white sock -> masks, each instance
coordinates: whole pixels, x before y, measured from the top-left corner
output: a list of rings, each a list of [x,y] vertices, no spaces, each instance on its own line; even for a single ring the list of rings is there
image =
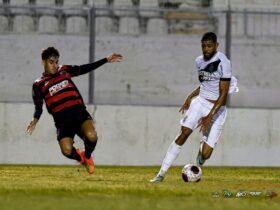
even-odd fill
[[[167,151],[166,155],[163,161],[159,172],[158,175],[163,176],[164,176],[167,171],[169,168],[171,166],[178,156],[181,150],[181,146],[175,143],[175,141],[173,141],[169,147]]]

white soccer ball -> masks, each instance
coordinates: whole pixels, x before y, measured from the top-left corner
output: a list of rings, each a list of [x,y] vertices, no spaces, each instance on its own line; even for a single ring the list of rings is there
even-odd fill
[[[182,177],[185,182],[199,182],[201,180],[202,172],[201,168],[198,166],[194,164],[188,164],[184,166],[182,170]]]

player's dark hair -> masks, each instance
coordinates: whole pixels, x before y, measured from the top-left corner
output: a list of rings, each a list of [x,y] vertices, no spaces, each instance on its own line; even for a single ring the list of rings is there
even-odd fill
[[[59,54],[59,52],[56,48],[52,47],[48,47],[48,48],[42,50],[41,56],[42,60],[46,60],[51,57],[53,56],[57,57],[61,56]]]
[[[213,32],[206,32],[202,37],[201,41],[213,41],[215,44],[217,41],[217,37],[215,33]]]

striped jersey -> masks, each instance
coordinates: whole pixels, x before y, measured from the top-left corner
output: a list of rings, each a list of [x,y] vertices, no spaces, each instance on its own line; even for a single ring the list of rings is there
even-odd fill
[[[90,64],[86,64],[79,66],[75,66],[65,65],[59,66],[58,70],[56,74],[49,74],[43,73],[42,77],[36,80],[33,84],[32,94],[35,107],[34,117],[39,119],[42,113],[43,100],[45,104],[48,111],[53,116],[59,112],[68,108],[75,106],[81,106],[85,107],[83,99],[78,89],[74,83],[71,78],[83,74],[87,73],[93,70],[106,63],[107,59],[105,58]]]
[[[210,60],[205,61],[203,55],[197,57],[195,61],[198,72],[198,77],[201,84],[200,85],[200,91],[199,95],[203,98],[213,100],[217,100],[219,96],[219,86],[220,80],[226,80],[230,81],[232,76],[232,72],[230,60],[221,52],[218,51]]]

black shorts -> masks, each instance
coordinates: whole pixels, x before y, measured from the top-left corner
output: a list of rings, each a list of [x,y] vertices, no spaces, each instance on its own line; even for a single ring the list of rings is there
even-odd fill
[[[80,133],[80,129],[83,123],[87,120],[92,120],[92,118],[85,108],[80,106],[76,106],[64,110],[58,113],[54,116],[55,125],[57,129],[57,140],[59,141],[63,138],[67,137],[74,138],[75,134],[79,135],[82,139],[82,137]]]

